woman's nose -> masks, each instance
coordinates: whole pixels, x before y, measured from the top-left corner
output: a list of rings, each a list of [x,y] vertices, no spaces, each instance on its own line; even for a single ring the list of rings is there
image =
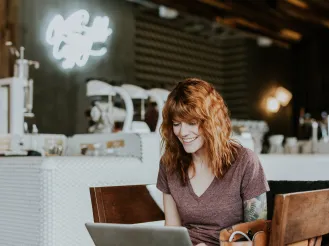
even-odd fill
[[[180,131],[180,135],[183,137],[188,135],[189,131],[188,126],[189,128],[188,124],[182,123],[181,126]]]

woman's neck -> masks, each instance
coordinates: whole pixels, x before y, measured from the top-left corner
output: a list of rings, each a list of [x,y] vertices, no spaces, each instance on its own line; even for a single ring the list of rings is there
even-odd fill
[[[208,162],[206,154],[203,148],[201,149],[200,149],[196,152],[192,154],[192,159],[195,166],[195,167],[199,167],[208,166]]]

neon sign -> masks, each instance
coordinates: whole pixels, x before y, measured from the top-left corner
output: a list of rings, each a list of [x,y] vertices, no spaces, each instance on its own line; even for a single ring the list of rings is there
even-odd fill
[[[67,69],[73,68],[75,65],[82,67],[86,64],[90,56],[103,56],[107,51],[106,47],[101,47],[112,33],[112,29],[109,26],[109,18],[97,16],[89,26],[90,16],[86,10],[78,10],[69,16],[66,20],[60,15],[55,16],[48,26],[46,33],[46,41],[53,46],[52,52],[55,59],[62,60],[62,68]]]

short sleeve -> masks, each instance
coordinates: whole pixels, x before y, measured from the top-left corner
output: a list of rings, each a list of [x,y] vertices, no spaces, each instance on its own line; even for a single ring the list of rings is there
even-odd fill
[[[166,169],[164,165],[160,163],[160,165],[158,175],[156,187],[161,191],[162,191],[163,193],[170,194],[170,190],[168,185],[167,174]]]
[[[241,186],[241,196],[244,201],[249,200],[258,196],[268,191],[269,191],[269,187],[263,168],[257,155],[252,151],[246,148],[246,152],[244,157],[243,160],[245,162],[243,166],[244,167]]]

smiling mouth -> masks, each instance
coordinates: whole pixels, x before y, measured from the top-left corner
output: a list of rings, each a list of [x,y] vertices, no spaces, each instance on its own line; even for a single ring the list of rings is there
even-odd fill
[[[187,144],[192,142],[199,137],[197,136],[198,137],[188,138],[182,138],[183,143],[186,143]]]

